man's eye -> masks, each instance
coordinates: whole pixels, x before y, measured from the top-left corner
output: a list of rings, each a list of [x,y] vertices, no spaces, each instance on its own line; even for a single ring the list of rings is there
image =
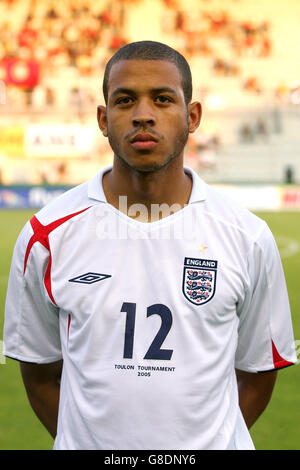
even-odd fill
[[[157,101],[162,104],[169,103],[172,101],[169,97],[163,95],[159,95],[161,96],[156,97],[156,101]]]
[[[116,104],[129,104],[132,100],[132,98],[128,97],[123,97],[118,99],[117,98]]]

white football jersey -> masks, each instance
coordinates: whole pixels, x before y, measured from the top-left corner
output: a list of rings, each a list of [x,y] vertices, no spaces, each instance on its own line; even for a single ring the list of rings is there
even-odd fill
[[[4,354],[17,360],[38,363],[49,363],[63,359],[58,426],[54,449],[170,449],[254,449],[253,443],[239,408],[235,368],[255,373],[284,367],[297,361],[293,344],[292,324],[286,285],[279,254],[272,235],[265,222],[206,184],[191,170],[186,168],[194,180],[189,204],[174,214],[152,223],[145,223],[131,217],[107,203],[102,185],[103,170],[90,181],[63,194],[40,211],[26,224],[15,246],[7,294],[4,333]]]

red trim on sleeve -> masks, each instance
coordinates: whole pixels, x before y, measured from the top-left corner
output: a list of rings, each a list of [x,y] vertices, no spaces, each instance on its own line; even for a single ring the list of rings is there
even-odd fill
[[[25,255],[24,262],[24,269],[23,274],[25,274],[26,269],[29,255],[32,247],[36,242],[40,242],[49,252],[49,258],[44,277],[44,284],[48,294],[53,303],[56,305],[56,303],[53,297],[51,283],[51,267],[52,259],[50,246],[49,239],[49,234],[58,227],[73,217],[89,209],[89,207],[78,212],[71,214],[52,222],[48,225],[44,225],[40,223],[36,216],[33,216],[30,222],[32,228],[34,232],[28,243]]]
[[[68,317],[68,321],[67,336],[67,345],[69,342],[69,336],[71,321],[71,314],[69,314]]]
[[[283,359],[279,354],[273,341],[272,339],[272,347],[273,361],[275,369],[284,367],[289,366],[293,364],[292,362],[289,362]]]

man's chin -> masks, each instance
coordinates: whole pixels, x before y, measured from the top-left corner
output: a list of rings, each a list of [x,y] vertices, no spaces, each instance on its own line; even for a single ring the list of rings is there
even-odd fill
[[[139,164],[131,165],[131,168],[138,172],[143,173],[149,173],[158,171],[163,168],[164,168],[165,164],[151,163],[153,164],[148,163],[150,164]]]
[[[156,172],[166,167],[177,155],[172,155],[168,157],[162,161],[158,161],[154,158],[151,158],[149,154],[140,155],[140,158],[136,159],[128,160],[116,155],[119,159],[123,161],[129,167],[137,172],[144,173],[149,173]]]

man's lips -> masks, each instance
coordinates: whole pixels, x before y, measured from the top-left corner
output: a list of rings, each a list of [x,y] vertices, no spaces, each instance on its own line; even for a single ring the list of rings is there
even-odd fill
[[[151,134],[147,133],[139,133],[134,136],[131,140],[131,145],[136,149],[150,149],[156,146],[158,142],[156,138]]]

